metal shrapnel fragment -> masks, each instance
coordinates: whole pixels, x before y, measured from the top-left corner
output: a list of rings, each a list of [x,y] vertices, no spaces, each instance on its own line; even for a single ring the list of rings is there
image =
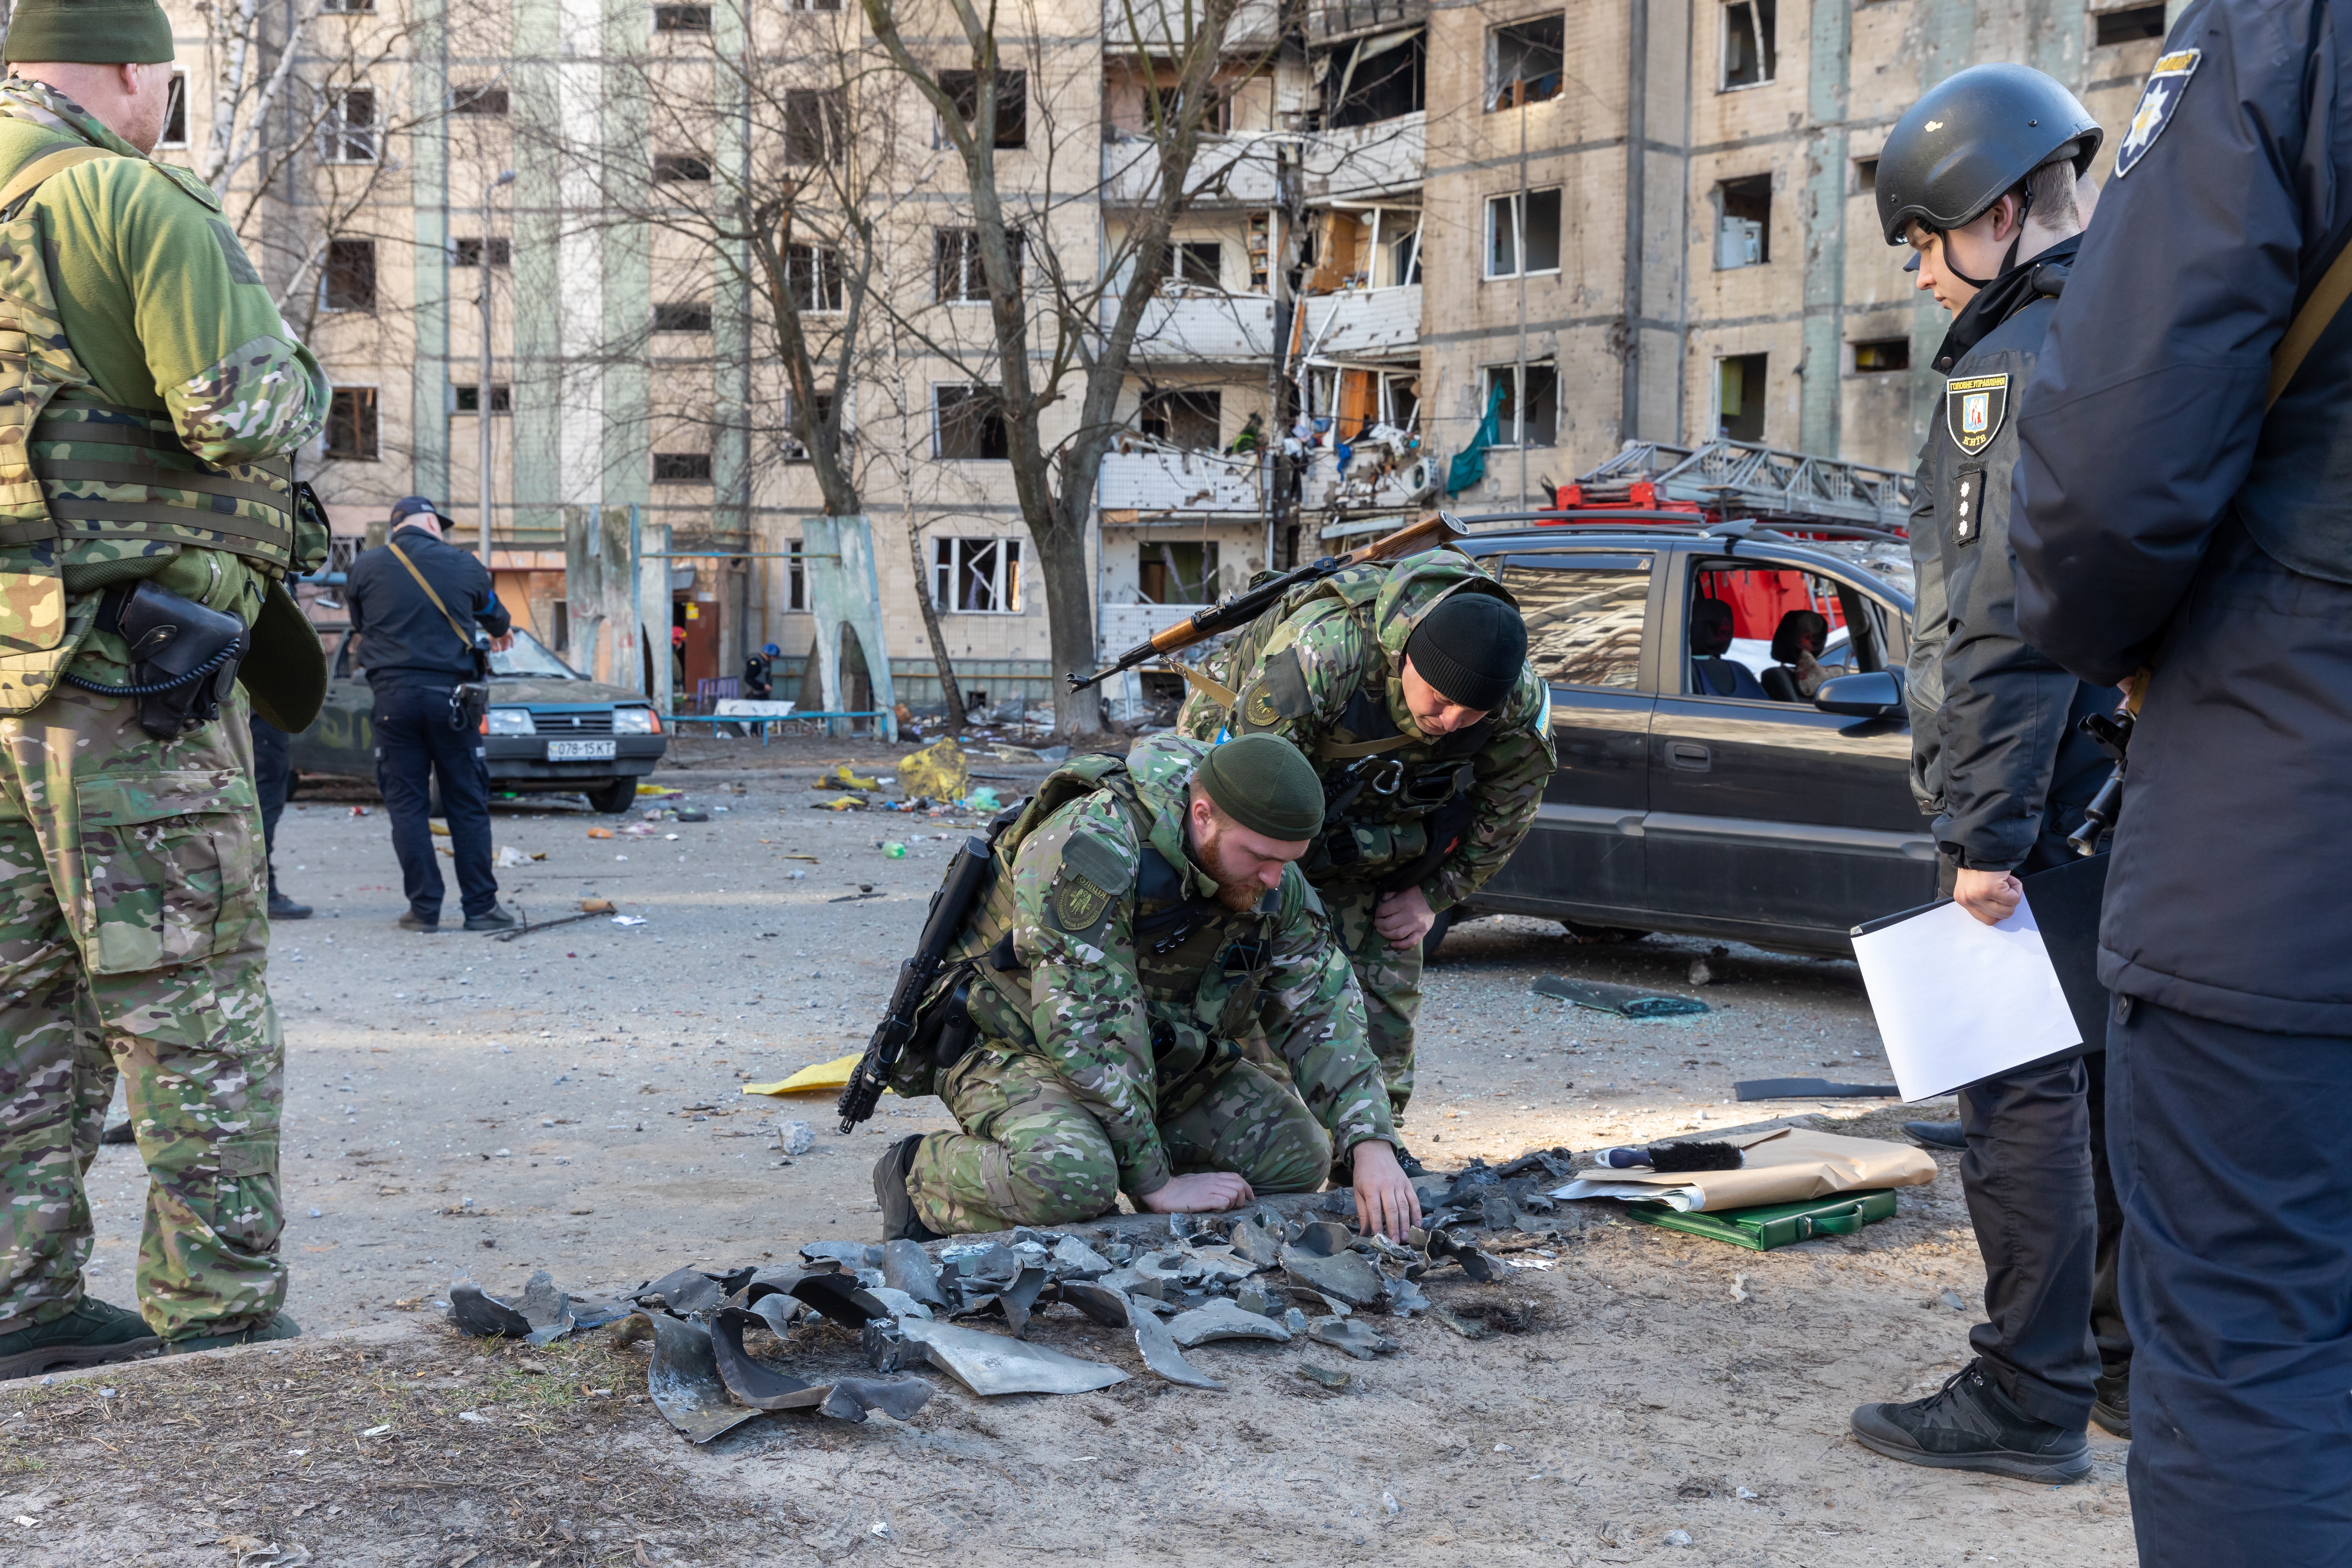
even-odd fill
[[[459,1275],[449,1285],[450,1318],[453,1324],[467,1333],[478,1336],[503,1336],[525,1339],[532,1331],[532,1326],[522,1313],[506,1302],[489,1295],[467,1276]]]
[[[886,1285],[902,1292],[928,1307],[944,1307],[949,1304],[940,1288],[939,1270],[919,1243],[902,1237],[885,1244],[881,1267]]]
[[[1455,1333],[1467,1340],[1477,1341],[1488,1338],[1492,1331],[1483,1321],[1466,1316],[1442,1303],[1432,1305],[1431,1314],[1435,1320]]]
[[[887,1379],[839,1378],[824,1384],[813,1384],[776,1370],[749,1355],[741,1343],[745,1328],[764,1322],[751,1312],[730,1308],[715,1314],[709,1335],[715,1369],[726,1391],[745,1406],[770,1412],[814,1408],[829,1417],[862,1423],[867,1411],[877,1407],[896,1418],[906,1419],[921,1407],[934,1392],[929,1384],[913,1377]]]
[[[1398,1342],[1380,1334],[1360,1320],[1325,1318],[1311,1321],[1308,1331],[1308,1337],[1318,1342],[1332,1346],[1360,1359],[1370,1360],[1380,1354],[1392,1353],[1402,1348]]]
[[[706,1444],[761,1415],[760,1411],[733,1403],[717,1370],[709,1331],[699,1324],[660,1312],[633,1314],[617,1325],[616,1333],[625,1341],[650,1336],[655,1343],[648,1371],[648,1392],[656,1406],[674,1427],[696,1445]]]
[[[1287,1330],[1270,1318],[1247,1310],[1226,1299],[1217,1298],[1169,1321],[1165,1329],[1175,1344],[1186,1350],[1214,1340],[1254,1339],[1287,1343],[1291,1337]]]
[[[1305,1249],[1304,1246],[1286,1246],[1279,1256],[1286,1276],[1295,1282],[1360,1309],[1380,1309],[1387,1300],[1386,1283],[1379,1269],[1365,1257],[1349,1250],[1325,1257]]]
[[[977,1395],[987,1396],[1021,1393],[1068,1394],[1087,1392],[1128,1380],[1128,1374],[1116,1368],[1086,1361],[1004,1336],[941,1322],[918,1320],[900,1325],[909,1346],[919,1346],[933,1365],[953,1376]]]
[[[1352,1373],[1342,1369],[1328,1368],[1313,1363],[1300,1362],[1296,1369],[1300,1377],[1334,1392],[1346,1390],[1352,1383]]]

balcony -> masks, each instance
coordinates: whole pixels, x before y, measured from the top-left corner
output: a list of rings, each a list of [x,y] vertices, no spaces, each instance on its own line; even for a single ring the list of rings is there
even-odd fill
[[[1305,190],[1308,200],[1373,200],[1418,193],[1423,184],[1425,165],[1425,113],[1418,111],[1389,120],[1320,132],[1307,141],[1304,155]]]
[[[1423,286],[1412,284],[1384,289],[1355,289],[1307,298],[1299,303],[1306,315],[1304,342],[1309,362],[1419,362]]]
[[[1112,56],[1133,52],[1139,43],[1148,52],[1157,52],[1181,42],[1200,23],[1203,8],[1190,0],[1104,0],[1102,31],[1105,51]],[[1279,41],[1279,7],[1275,0],[1240,0],[1229,22],[1224,42],[1225,52],[1243,53],[1268,51]]]
[[[1278,197],[1279,186],[1272,144],[1246,139],[1213,136],[1202,138],[1199,151],[1192,154],[1192,177],[1186,183],[1194,206],[1271,207]],[[1160,149],[1157,143],[1140,137],[1103,142],[1102,201],[1109,206],[1139,206],[1150,201],[1160,189]]]
[[[1147,306],[1135,340],[1133,358],[1142,363],[1265,363],[1274,353],[1273,300],[1266,295],[1234,295],[1205,291],[1154,299]],[[1107,331],[1117,312],[1117,300],[1104,301],[1104,324]]]
[[[1311,0],[1306,9],[1307,38],[1310,45],[1323,45],[1426,22],[1431,9],[1427,0]]]
[[[1148,516],[1176,514],[1235,514],[1255,517],[1262,511],[1260,466],[1255,457],[1227,458],[1210,452],[1152,448],[1129,452],[1112,452],[1103,457],[1097,486],[1097,507],[1105,512],[1120,511]]]
[[[1302,508],[1308,511],[1340,510],[1357,512],[1402,510],[1434,498],[1436,482],[1442,472],[1439,458],[1423,450],[1395,457],[1381,446],[1357,446],[1345,474],[1339,470],[1336,453],[1327,447],[1312,451],[1302,482]]]

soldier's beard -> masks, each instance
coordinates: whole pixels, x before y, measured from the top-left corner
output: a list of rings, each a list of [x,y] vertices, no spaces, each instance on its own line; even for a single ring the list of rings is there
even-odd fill
[[[1202,868],[1218,885],[1217,899],[1221,905],[1234,912],[1245,912],[1255,908],[1266,890],[1255,877],[1244,874],[1236,879],[1225,861],[1220,837],[1213,832],[1202,836],[1195,847],[1196,857]]]

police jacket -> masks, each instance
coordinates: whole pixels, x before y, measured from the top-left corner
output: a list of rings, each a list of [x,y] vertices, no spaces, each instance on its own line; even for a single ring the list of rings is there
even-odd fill
[[[446,686],[475,678],[476,668],[470,641],[461,641],[449,621],[388,546],[396,543],[454,616],[470,629],[477,625],[496,637],[510,630],[510,618],[493,593],[489,574],[477,557],[416,527],[394,530],[386,547],[361,553],[349,573],[346,595],[353,634],[361,637],[360,658],[372,686],[416,685]]]
[[[2064,840],[2110,768],[2104,753],[2074,727],[2084,714],[2114,708],[2117,693],[2087,686],[2024,640],[2016,622],[2014,563],[2010,546],[2016,397],[2029,380],[2079,242],[2071,237],[2010,270],[1982,289],[1956,319],[1935,362],[1948,376],[1919,466],[1921,500],[1911,531],[1920,618],[1913,665],[1927,667],[1906,688],[1913,704],[1914,777],[1940,843],[1963,867],[1997,872],[2058,862]]]
[[[2352,1037],[2352,952],[2341,914],[2352,879],[2352,839],[2341,826],[2352,761],[2352,312],[2339,314],[2265,418],[2272,354],[2303,301],[2352,236],[2352,64],[2342,52],[2352,12],[2346,0],[2203,0],[2180,16],[2147,82],[2021,412],[2020,621],[2033,641],[2084,678],[2107,682],[2153,665],[2136,735],[2103,915],[2100,978],[2113,989],[2221,1022],[2273,1031]]]

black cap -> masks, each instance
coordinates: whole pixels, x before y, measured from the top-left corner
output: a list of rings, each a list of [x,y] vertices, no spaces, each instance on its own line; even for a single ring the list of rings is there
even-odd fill
[[[1486,593],[1454,592],[1426,614],[1409,638],[1404,652],[1415,670],[1450,701],[1475,710],[1491,712],[1501,706],[1515,687],[1525,665],[1527,632],[1519,612],[1507,602]]]
[[[395,525],[411,517],[421,514],[439,517],[437,508],[432,500],[421,495],[412,495],[403,498],[394,503],[390,512],[390,522]]]
[[[1881,151],[1874,177],[1875,205],[1887,244],[1903,245],[1912,220],[1937,230],[1949,230],[1971,222],[2046,163],[2070,155],[2077,176],[2088,167],[2104,137],[2101,126],[2065,87],[2046,74],[2015,63],[1977,65],[1947,79],[1920,98],[1898,121]]]

